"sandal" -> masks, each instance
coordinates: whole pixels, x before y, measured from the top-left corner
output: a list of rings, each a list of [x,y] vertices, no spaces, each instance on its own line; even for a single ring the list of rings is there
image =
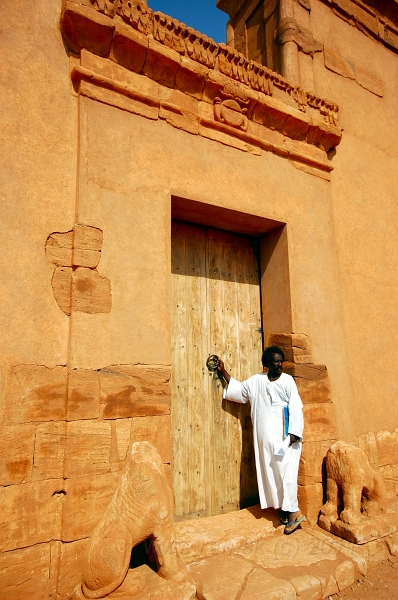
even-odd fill
[[[287,525],[289,521],[288,518],[288,514],[290,514],[286,511],[283,511],[281,508],[279,511],[279,519],[281,524]]]
[[[305,516],[300,514],[294,521],[290,522],[285,526],[284,532],[287,536],[297,530],[301,523],[306,520]]]

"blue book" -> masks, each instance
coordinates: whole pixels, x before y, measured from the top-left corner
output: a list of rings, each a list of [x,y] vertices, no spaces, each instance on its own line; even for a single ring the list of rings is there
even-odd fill
[[[283,436],[285,440],[288,435],[289,427],[289,411],[288,407],[284,407],[283,410]]]

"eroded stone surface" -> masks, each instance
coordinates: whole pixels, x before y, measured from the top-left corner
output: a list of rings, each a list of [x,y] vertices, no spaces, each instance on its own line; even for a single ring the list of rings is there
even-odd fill
[[[5,399],[5,411],[4,419],[6,423],[25,423],[33,421],[48,421],[65,420],[66,408],[67,367],[59,366],[52,369],[39,365],[18,365],[9,369]]]
[[[355,579],[355,575],[354,566],[352,562],[348,561],[344,561],[344,562],[337,566],[335,572],[335,578],[340,592],[345,589],[354,583]]]
[[[170,386],[170,368],[162,366],[155,367],[143,365],[116,365],[100,370],[100,381],[101,401],[104,405],[103,416],[107,419],[170,414],[171,391]]]
[[[0,514],[0,550],[3,552],[46,542],[60,538],[63,499],[65,482],[61,479],[50,479],[50,480],[5,487],[0,490],[0,502],[2,508]]]
[[[175,532],[177,553],[185,563],[191,563],[199,559],[212,556],[221,552],[228,552],[235,551],[240,547],[247,544],[254,544],[273,535],[275,525],[280,525],[274,511],[263,511],[258,504],[252,508],[213,517],[205,517],[198,520],[175,522]]]
[[[23,424],[23,425],[0,427],[0,437],[1,441],[0,448],[0,485],[5,485],[16,484],[28,481],[31,477],[33,458],[33,451],[35,439],[35,425],[31,424]]]
[[[239,600],[263,600],[265,589],[267,596],[267,600],[279,600],[283,597],[283,600],[296,600],[296,593],[295,589],[291,583],[273,576],[260,568],[256,568],[251,574],[248,579],[244,590]]]
[[[99,415],[99,404],[100,400],[99,393],[99,376],[97,371],[93,371],[80,369],[74,369],[69,371],[68,386],[67,420],[96,419]]]
[[[171,463],[171,419],[169,415],[163,415],[165,416],[145,417],[137,417],[132,419],[131,430],[131,442],[144,441],[149,441],[156,447],[164,463]]]
[[[54,422],[42,423],[38,425],[36,430],[34,454],[33,474],[32,478],[35,480],[40,480],[44,479],[64,476],[65,443],[66,439],[66,424],[63,420],[59,422]]]
[[[237,550],[237,554],[241,555],[257,563],[265,568],[279,568],[285,566],[299,566],[306,567],[312,564],[325,560],[336,561],[336,553],[329,545],[311,536],[304,531],[298,530],[294,535],[288,536],[278,536],[265,540],[254,545],[246,546]]]
[[[110,470],[111,438],[111,427],[110,423],[98,421],[74,421],[67,424],[67,434],[65,464],[65,477],[72,478],[105,473]]]
[[[253,569],[252,563],[242,558],[225,554],[219,554],[219,555],[196,562],[188,565],[188,569],[197,586],[197,592],[202,599],[207,600],[225,600],[226,596],[229,598],[236,598],[239,592],[243,587],[246,577]]]
[[[303,600],[322,600],[323,596],[322,591],[321,582],[319,578],[315,576],[305,574],[303,575],[294,577],[289,579],[290,583],[294,586],[296,593],[299,598]]]
[[[42,600],[48,597],[49,589],[50,567],[50,546],[46,544],[41,544],[33,547],[2,553],[0,555],[0,596],[2,600],[11,599],[16,599]]]

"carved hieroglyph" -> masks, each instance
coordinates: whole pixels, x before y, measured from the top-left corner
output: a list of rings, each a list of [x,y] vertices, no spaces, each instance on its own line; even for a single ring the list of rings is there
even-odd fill
[[[74,600],[98,598],[133,596],[145,589],[145,580],[140,570],[129,569],[132,548],[145,540],[152,540],[160,577],[183,585],[185,599],[188,586],[191,592],[188,596],[195,597],[195,590],[184,564],[178,558],[175,550],[173,520],[173,499],[172,492],[167,482],[160,456],[154,446],[148,442],[136,442],[132,446],[121,475],[120,482],[106,511],[91,536],[84,562],[82,583],[74,589]]]
[[[331,446],[326,456],[327,486],[327,501],[322,509],[319,524],[322,528],[348,540],[354,543],[363,543],[389,534],[396,530],[396,515],[383,517],[378,516],[386,510],[386,493],[384,483],[380,475],[373,470],[362,450],[344,442],[339,441]]]

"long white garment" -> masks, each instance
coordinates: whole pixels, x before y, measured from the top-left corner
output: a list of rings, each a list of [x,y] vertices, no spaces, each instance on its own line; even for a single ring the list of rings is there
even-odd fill
[[[283,408],[288,406],[289,414],[289,432],[301,438],[304,427],[302,407],[302,402],[293,378],[284,372],[276,381],[270,381],[266,373],[262,373],[253,376],[244,382],[240,382],[231,377],[228,385],[224,390],[223,397],[234,402],[243,403],[250,402],[252,419],[256,468],[261,508],[269,507],[280,508],[285,511],[294,512],[298,511],[297,488],[298,471],[302,445],[301,442],[296,442],[287,449],[285,456],[276,456],[275,453],[281,448],[283,441]]]

